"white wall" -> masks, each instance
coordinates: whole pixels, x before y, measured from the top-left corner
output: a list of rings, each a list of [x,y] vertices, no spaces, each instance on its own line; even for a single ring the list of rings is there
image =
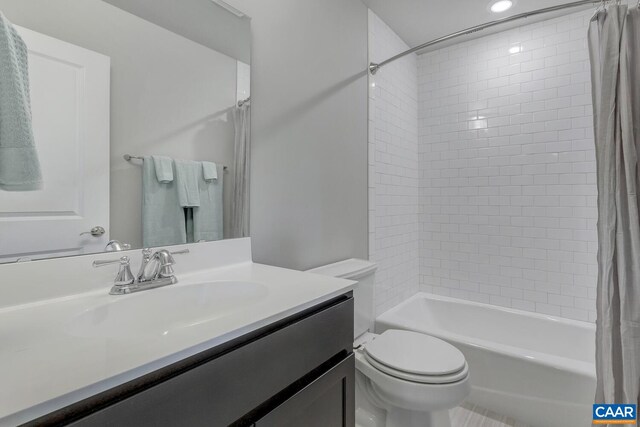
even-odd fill
[[[358,0],[275,0],[267,2],[260,0],[230,0],[232,4],[252,17],[252,134],[253,140],[251,222],[254,256],[256,261],[287,267],[305,269],[351,257],[367,258],[367,8]],[[0,8],[17,23],[53,34],[62,39],[75,35],[75,29],[58,24],[69,19],[72,2],[75,16],[92,1],[62,0],[54,2],[47,0],[0,0]],[[97,31],[120,30],[106,14],[98,14],[84,23]],[[17,16],[31,2],[39,12],[37,21],[27,22]],[[118,173],[134,173],[135,167],[123,164],[119,154],[111,156],[113,165],[121,169]],[[228,123],[221,119],[208,123],[202,133],[225,129]],[[107,48],[114,40],[106,36],[94,41],[104,48],[89,47],[109,55]],[[127,211],[136,199],[134,195],[118,206],[119,211]],[[112,137],[121,134],[130,142],[135,134],[113,128]],[[139,104],[131,103],[120,110],[114,106],[113,113],[141,108]],[[216,153],[215,159],[230,165],[232,157],[226,158],[226,153]],[[229,105],[233,105],[236,95],[234,86]],[[123,178],[131,188],[137,184]],[[135,58],[141,50],[137,49],[131,55]],[[159,137],[167,133],[158,129]],[[115,189],[122,183],[112,183]],[[225,175],[228,183],[231,172]],[[175,50],[166,55],[173,57]]]
[[[123,161],[122,154],[144,155],[157,154],[186,159],[209,160],[231,167],[225,175],[225,224],[228,228],[230,191],[232,183],[234,128],[229,110],[236,103],[236,60],[173,33],[99,0],[56,0],[0,0],[0,8],[10,20],[19,25],[109,56],[111,60],[111,224],[110,237],[142,247],[141,216],[141,166]]]
[[[503,32],[419,56],[421,202],[421,238],[420,265],[421,289],[462,298],[582,320],[595,320],[596,252],[596,186],[588,53],[586,36],[591,10]]]
[[[283,267],[306,269],[352,257],[367,258],[367,10],[359,0],[237,0],[228,2],[252,17],[252,156],[251,231],[254,260]]]
[[[251,84],[251,69],[250,65],[242,62],[238,60],[237,65],[236,95],[236,102],[244,101],[250,97]]]
[[[226,55],[246,63],[250,63],[251,43],[250,19],[237,16],[211,0],[103,0],[180,35]]]
[[[376,277],[374,301],[376,314],[380,314],[419,291],[419,235],[418,210],[419,180],[418,141],[418,90],[417,55],[410,55],[383,68],[374,76],[370,76],[369,116],[369,161],[370,259],[378,264]],[[369,10],[369,52],[371,61],[378,62],[407,49],[407,45],[373,12]]]

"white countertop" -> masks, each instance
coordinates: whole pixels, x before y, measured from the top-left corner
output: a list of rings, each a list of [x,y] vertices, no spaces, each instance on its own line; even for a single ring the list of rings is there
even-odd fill
[[[14,306],[0,308],[0,426],[12,426],[29,421],[221,344],[352,290],[354,282],[257,264],[247,261],[228,266],[198,271],[192,274],[176,273],[181,282],[175,285],[122,296],[109,296],[110,284],[88,292]],[[166,292],[170,288],[217,281],[233,281],[258,283],[262,292],[245,307],[225,313],[211,313],[211,316],[193,324],[176,325],[174,312],[170,321],[162,312],[156,312],[144,306],[151,294]],[[74,333],[74,323],[85,310],[129,298],[129,305],[139,303],[141,321],[151,322],[161,330],[167,321],[165,333],[129,333],[125,330],[95,335]]]

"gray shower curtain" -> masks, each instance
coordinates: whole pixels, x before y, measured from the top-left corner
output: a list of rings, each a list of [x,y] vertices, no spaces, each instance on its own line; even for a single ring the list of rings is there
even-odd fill
[[[234,112],[235,136],[234,171],[234,180],[233,197],[231,215],[231,236],[235,238],[246,237],[250,236],[249,223],[250,170],[251,150],[251,135],[250,124],[251,108],[249,102],[245,102],[242,106],[236,108]]]
[[[640,145],[640,10],[622,5],[612,5],[592,18],[589,29],[589,47],[591,59],[595,141],[597,166],[598,204],[598,267],[596,367],[597,378],[596,403],[639,403],[640,389],[640,207],[637,192],[640,187],[640,172],[638,168],[638,156]]]

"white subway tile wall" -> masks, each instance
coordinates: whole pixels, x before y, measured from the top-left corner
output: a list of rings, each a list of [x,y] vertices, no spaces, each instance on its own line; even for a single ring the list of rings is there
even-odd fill
[[[595,321],[597,232],[597,195],[587,34],[587,23],[593,11],[589,10],[513,29],[418,56],[419,107],[420,231],[420,288],[425,291],[471,300],[580,320]],[[409,96],[394,87],[388,106],[376,108],[375,125],[391,131],[376,137],[376,167],[389,165],[390,159],[381,148],[412,132],[397,129],[412,124],[396,117],[403,103],[395,98]],[[386,212],[376,213],[376,220],[385,225],[397,220]],[[392,169],[399,173],[412,173],[414,163],[408,162]],[[376,181],[390,182],[392,175],[376,173]],[[381,248],[390,236],[377,236]],[[381,207],[397,198],[378,200]],[[384,197],[389,192],[379,192],[375,197]],[[403,233],[393,237],[402,240]]]
[[[418,216],[419,178],[418,141],[418,68],[416,55],[411,55],[384,68],[374,77],[370,77],[369,117],[369,183],[370,259],[379,264],[376,276],[374,303],[376,316],[419,291],[419,220]],[[372,61],[379,61],[409,48],[381,19],[369,10],[369,54]]]

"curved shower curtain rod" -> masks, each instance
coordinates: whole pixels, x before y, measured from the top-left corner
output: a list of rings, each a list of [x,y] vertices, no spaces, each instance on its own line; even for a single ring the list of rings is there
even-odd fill
[[[415,47],[398,54],[386,60],[379,63],[370,62],[369,71],[374,75],[382,67],[398,59],[415,52],[426,48],[452,39],[484,30],[491,27],[541,14],[548,13],[565,9],[589,5],[606,3],[602,0],[583,0],[531,11],[519,14],[482,24],[454,33],[438,38]]]

